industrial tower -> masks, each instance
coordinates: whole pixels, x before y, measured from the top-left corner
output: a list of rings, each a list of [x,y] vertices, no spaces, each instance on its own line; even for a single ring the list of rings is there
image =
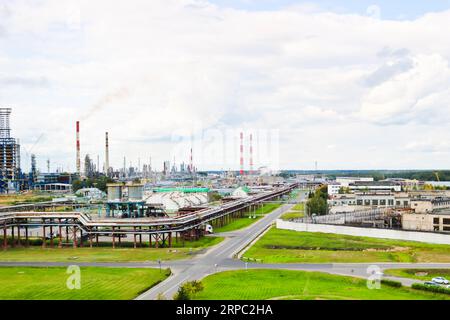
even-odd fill
[[[0,108],[0,192],[5,192],[8,188],[8,183],[12,183],[12,187],[16,189],[18,188],[17,180],[20,178],[20,146],[17,140],[11,137],[10,120],[11,108]]]

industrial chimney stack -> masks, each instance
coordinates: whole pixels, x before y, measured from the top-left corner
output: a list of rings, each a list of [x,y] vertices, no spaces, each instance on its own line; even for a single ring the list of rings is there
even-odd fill
[[[108,132],[106,132],[105,143],[105,175],[109,177],[109,167],[110,169],[109,162],[109,143]]]
[[[250,175],[253,175],[254,174],[253,167],[253,136],[254,135],[250,134],[250,150],[249,148],[250,154]]]
[[[242,131],[240,134],[240,175],[243,175],[244,173],[244,149],[243,142],[244,136]]]
[[[80,145],[80,124],[78,120],[76,123],[76,166],[78,175],[81,176],[81,164]]]

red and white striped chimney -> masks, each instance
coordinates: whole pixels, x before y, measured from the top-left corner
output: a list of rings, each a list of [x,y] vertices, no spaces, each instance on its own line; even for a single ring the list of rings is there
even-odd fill
[[[244,154],[243,137],[243,132],[241,132],[240,135],[240,175],[243,175],[244,173]]]
[[[80,145],[80,124],[78,120],[76,123],[76,166],[77,172],[80,176],[81,174],[81,164]]]
[[[253,144],[252,140],[253,142],[252,134],[250,134],[250,145],[249,149],[250,153],[250,174],[253,175]]]

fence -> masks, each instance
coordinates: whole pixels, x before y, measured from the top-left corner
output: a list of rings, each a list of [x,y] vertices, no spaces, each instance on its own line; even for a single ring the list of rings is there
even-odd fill
[[[360,223],[364,221],[373,221],[382,217],[388,213],[388,209],[384,208],[378,208],[376,209],[369,209],[352,212],[344,213],[332,214],[320,216],[300,218],[301,219],[292,219],[293,222],[305,223],[332,224],[343,225],[347,223]]]

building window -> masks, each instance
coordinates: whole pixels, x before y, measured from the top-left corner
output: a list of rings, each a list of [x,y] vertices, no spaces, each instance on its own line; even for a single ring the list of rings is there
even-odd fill
[[[382,206],[386,205],[386,201],[387,200],[384,199],[380,200],[380,205],[384,205]]]
[[[372,200],[372,205],[377,206],[378,204],[378,200]]]
[[[433,223],[435,224],[439,224],[439,218],[433,218]]]
[[[361,200],[357,200],[357,205],[363,205],[363,201]]]
[[[448,218],[444,218],[443,220],[443,224],[447,224],[450,225],[450,219]]]
[[[399,206],[400,206],[400,201],[396,201],[396,205]]]
[[[388,205],[391,206],[395,205],[394,204],[394,200],[390,199],[388,201]]]

